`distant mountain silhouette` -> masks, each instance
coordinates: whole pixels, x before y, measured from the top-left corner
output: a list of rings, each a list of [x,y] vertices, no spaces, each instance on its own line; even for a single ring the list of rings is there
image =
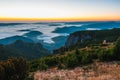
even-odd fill
[[[50,23],[49,26],[61,26],[61,24],[57,23]]]
[[[66,26],[62,28],[57,28],[52,32],[55,33],[72,33],[76,31],[85,30],[85,28],[83,27],[70,26],[68,27]]]
[[[22,36],[16,36],[18,35],[10,37],[9,37],[2,39],[0,39],[0,44],[4,44],[5,45],[13,43],[18,40],[23,40],[21,41],[33,43],[33,41],[32,40]]]
[[[24,29],[20,30],[16,30],[18,31],[21,32],[31,31],[31,29]]]
[[[25,23],[0,23],[0,26],[8,26],[13,25],[11,26],[15,25],[18,25],[27,24]]]
[[[80,26],[66,26],[61,28],[57,28],[52,32],[55,33],[69,33],[69,34],[77,31],[88,30],[89,28],[92,29],[97,29],[101,30],[108,29],[116,28],[120,28],[120,22],[108,21],[110,22],[67,22],[64,24],[72,24],[70,25],[77,24],[87,23],[83,25],[79,27]]]
[[[43,34],[41,32],[37,31],[31,31],[29,32],[24,34],[24,36],[31,38],[32,37],[38,37],[36,36]]]

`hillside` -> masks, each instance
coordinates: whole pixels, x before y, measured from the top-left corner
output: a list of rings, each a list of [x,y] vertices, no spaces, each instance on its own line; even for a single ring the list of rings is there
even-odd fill
[[[29,39],[33,40],[33,41],[38,37],[36,36],[42,35],[42,33],[38,31],[29,31],[29,32],[24,34],[23,36],[28,38]]]
[[[83,47],[87,46],[91,44],[98,44],[103,42],[103,40],[106,40],[108,42],[114,42],[120,35],[120,29],[118,28],[114,28],[116,29],[104,30],[92,30],[88,31],[90,30],[86,31],[80,31],[72,33],[68,38],[66,42],[66,45],[64,46],[70,47],[68,46],[78,45],[82,47],[83,45]]]
[[[7,45],[0,45],[0,60],[5,59],[7,59],[9,57],[20,57],[20,56],[30,60],[33,59],[40,58],[41,57],[49,54],[49,51],[43,48],[43,46],[39,43],[33,43],[25,42],[21,40],[17,40],[17,41],[11,44]]]
[[[58,49],[56,49],[53,51],[55,54],[62,53],[66,51],[72,50],[78,48],[83,48],[93,46],[99,46],[103,44],[101,43],[105,43],[106,45],[109,44],[113,44],[120,35],[120,28],[113,28],[115,29],[105,30],[93,30],[79,31],[73,33],[69,35],[65,43],[65,45]]]
[[[120,37],[115,44],[103,45],[95,47],[97,46],[95,46],[84,48],[80,48],[76,50],[66,51],[65,53],[53,55],[53,56],[44,57],[40,59],[33,61],[30,63],[31,71],[35,71],[33,75],[34,75],[34,79],[39,80],[37,79],[41,79],[46,80],[46,79],[51,80],[65,80],[69,79],[76,80],[114,80],[119,80],[120,78],[120,60],[119,62],[120,58],[119,54],[120,52]]]
[[[90,80],[102,80],[107,79],[105,80],[113,79],[118,80],[120,79],[120,75],[117,75],[117,73],[119,74],[118,70],[120,69],[119,61],[120,59],[119,52],[120,54],[120,38],[117,39],[118,36],[119,38],[119,31],[120,29],[113,29],[111,30],[106,30],[98,31],[99,33],[96,37],[96,41],[99,43],[95,43],[96,45],[87,46],[83,47],[76,47],[74,44],[74,47],[70,49],[69,50],[69,46],[66,51],[65,49],[67,49],[64,47],[60,49],[61,51],[56,54],[56,52],[54,55],[43,57],[41,58],[30,62],[30,72],[35,72],[34,77],[36,79],[47,79],[51,80],[54,79],[63,80],[68,79],[79,80],[83,79]],[[74,34],[74,36],[80,36],[81,32],[82,31],[78,32],[71,34],[72,35]],[[105,37],[107,39],[107,37],[105,36],[112,37],[107,40],[111,40],[113,41],[108,42],[104,41]],[[97,31],[84,31],[82,32],[89,33],[87,32],[91,33],[96,32],[97,34]],[[100,35],[104,34],[103,37],[100,37]],[[89,41],[93,44],[91,40]],[[118,33],[116,36],[115,34],[117,33]],[[99,41],[100,39],[101,41],[100,43]],[[76,42],[79,43],[79,42],[80,41]],[[109,33],[111,34],[106,34]],[[76,72],[78,71],[79,73]],[[113,34],[111,33],[115,33]],[[98,42],[97,40],[98,39]],[[113,69],[114,68],[116,69]],[[115,71],[112,71],[113,70]]]
[[[17,40],[21,40],[25,42],[33,43],[35,41],[32,41],[32,40],[25,37],[16,35],[16,36],[9,37],[1,39],[0,40],[0,44],[6,45],[16,42]]]

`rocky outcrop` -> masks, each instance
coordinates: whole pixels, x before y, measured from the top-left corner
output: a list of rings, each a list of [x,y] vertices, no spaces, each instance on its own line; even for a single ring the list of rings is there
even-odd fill
[[[66,47],[73,46],[74,45],[83,43],[84,45],[84,43],[91,44],[96,44],[97,42],[97,44],[101,43],[105,40],[108,42],[112,42],[116,41],[116,40],[120,35],[120,29],[118,28],[114,29],[108,30],[94,30],[82,31],[78,31],[73,33],[68,37],[66,42],[65,45]]]
[[[67,40],[65,46],[68,47],[74,45],[78,43],[81,43],[85,41],[86,40],[92,39],[93,38],[89,35],[79,34],[81,35],[70,35]]]

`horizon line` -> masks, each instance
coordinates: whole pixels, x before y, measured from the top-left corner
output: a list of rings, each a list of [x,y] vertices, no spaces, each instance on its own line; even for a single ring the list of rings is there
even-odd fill
[[[77,22],[82,21],[120,21],[120,17],[90,17],[82,18],[78,17],[76,18],[72,17],[66,18],[29,18],[15,17],[0,17],[0,22],[74,22],[79,21]]]

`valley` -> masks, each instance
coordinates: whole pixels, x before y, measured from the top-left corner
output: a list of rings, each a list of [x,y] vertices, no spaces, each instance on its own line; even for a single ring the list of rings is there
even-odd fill
[[[0,39],[0,71],[5,73],[1,73],[0,76],[4,76],[0,78],[2,80],[4,80],[6,77],[11,79],[12,80],[13,77],[17,78],[21,77],[21,79],[30,80],[68,80],[66,79],[71,80],[69,79],[76,80],[106,80],[113,80],[111,79],[119,80],[120,78],[119,72],[120,68],[120,61],[119,63],[120,57],[120,29],[119,22],[82,22],[78,22],[74,23],[64,23],[64,25],[68,26],[69,24],[69,27],[67,27],[55,28],[56,27],[63,25],[63,23],[57,24],[46,23],[42,24],[43,25],[49,25],[49,27],[55,26],[54,27],[54,29],[51,30],[45,33],[43,32],[45,31],[39,31],[40,27],[39,29],[34,28],[28,29],[29,28],[23,29],[14,29],[17,31],[23,35],[17,35]],[[98,29],[93,29],[93,25],[96,25]],[[11,24],[9,25],[17,26],[17,28],[19,24]],[[26,71],[24,73],[18,70],[22,70]],[[72,28],[71,25],[77,25],[77,27],[72,26]],[[40,23],[33,23],[38,25],[39,24],[41,25]],[[114,28],[109,28],[114,25]],[[84,26],[79,24],[84,24]],[[81,30],[83,29],[83,26],[85,30]],[[89,28],[91,30],[86,30]],[[7,75],[7,74],[11,74],[12,75]],[[21,60],[23,61],[21,64]],[[13,71],[14,73],[10,72]],[[45,41],[47,40],[48,42]],[[7,72],[9,71],[10,73]]]

